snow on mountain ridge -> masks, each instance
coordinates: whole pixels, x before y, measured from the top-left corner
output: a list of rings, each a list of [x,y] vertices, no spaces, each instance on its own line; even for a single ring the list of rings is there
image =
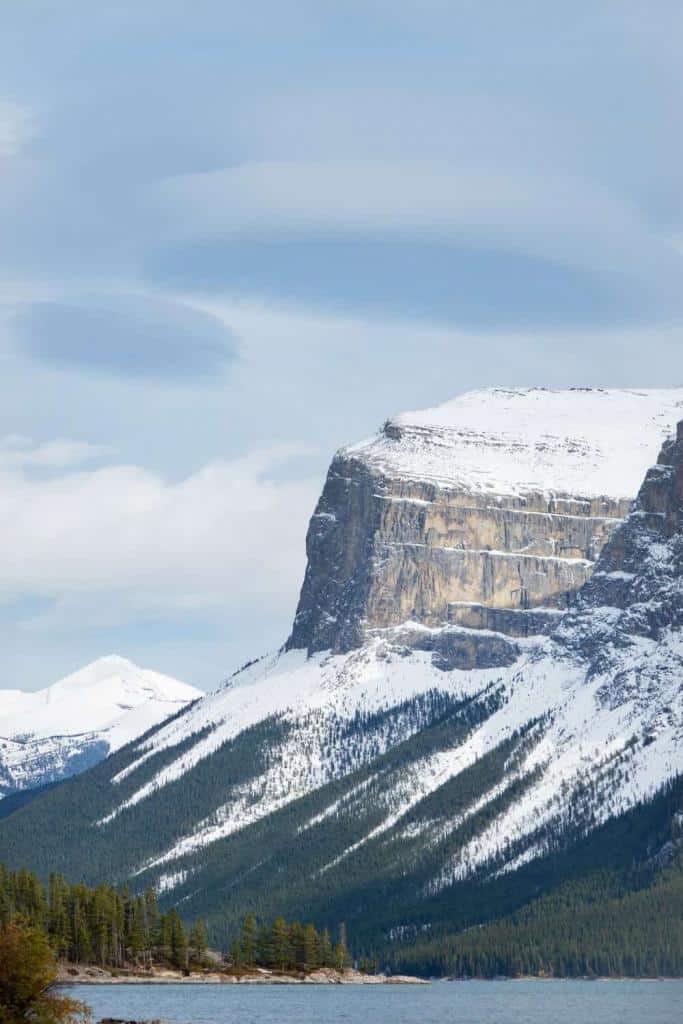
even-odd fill
[[[665,443],[656,466],[649,470],[628,519],[607,542],[594,575],[550,637],[519,638],[519,655],[511,665],[463,671],[446,670],[429,652],[410,645],[410,634],[419,631],[456,637],[466,630],[408,624],[379,631],[354,651],[336,654],[293,649],[250,666],[205,702],[152,736],[114,783],[128,777],[153,755],[210,728],[152,775],[98,824],[103,826],[184,775],[234,737],[260,721],[279,716],[289,726],[278,746],[270,750],[266,770],[231,793],[229,799],[158,855],[138,866],[141,873],[169,865],[183,868],[189,857],[383,754],[377,735],[368,747],[358,731],[353,740],[335,749],[334,738],[359,720],[436,690],[455,701],[497,693],[497,703],[461,742],[427,751],[405,766],[373,806],[375,821],[366,834],[335,855],[327,869],[357,855],[364,845],[412,826],[411,817],[428,798],[517,735],[534,737],[503,778],[475,798],[457,819],[420,823],[428,845],[431,826],[441,838],[521,784],[521,794],[470,836],[432,878],[427,890],[432,893],[478,870],[506,871],[545,851],[549,835],[561,835],[567,823],[589,829],[648,797],[683,768],[683,705],[679,680],[683,658],[683,425],[676,441]],[[317,816],[318,822],[337,815],[342,804],[337,797]],[[408,728],[393,744],[411,735]]]
[[[175,679],[152,670],[142,669],[126,659],[116,656],[108,656],[97,660],[40,691],[24,692],[22,698],[13,702],[6,711],[0,705],[0,732],[8,737],[25,736],[45,737],[57,735],[73,735],[103,730],[120,718],[122,712],[136,708],[150,701],[182,705],[203,696],[199,690]]]
[[[638,708],[631,700],[612,708],[599,699],[607,677],[597,677],[587,684],[585,664],[568,657],[549,639],[531,641],[521,659],[510,668],[448,672],[437,669],[426,652],[403,650],[398,629],[346,655],[316,655],[306,659],[304,652],[289,652],[246,670],[240,685],[227,687],[153,736],[119,778],[124,779],[155,753],[171,747],[213,722],[214,729],[158,772],[98,824],[107,825],[124,810],[157,793],[250,726],[273,715],[283,715],[292,732],[272,757],[265,773],[231,794],[230,799],[168,848],[138,867],[140,873],[171,865],[256,822],[367,761],[371,754],[362,746],[345,748],[346,767],[340,769],[340,751],[329,754],[327,724],[373,714],[436,690],[456,699],[474,698],[498,687],[504,696],[501,706],[460,745],[429,753],[407,768],[399,783],[394,782],[383,820],[333,860],[332,867],[367,843],[401,825],[420,803],[531,722],[547,721],[526,758],[501,784],[482,794],[468,814],[487,806],[514,781],[540,771],[539,783],[466,845],[451,866],[445,865],[432,884],[433,892],[487,863],[505,843],[526,843],[541,826],[563,819],[570,793],[584,785],[587,774],[602,780],[603,796],[593,824],[625,809],[650,794],[679,768],[683,723],[676,677],[661,689],[657,703]],[[622,667],[641,674],[652,655],[648,647]],[[678,708],[677,718],[665,727],[656,729],[661,704]],[[616,765],[629,780],[615,789],[610,778]],[[447,833],[460,823],[440,823]],[[335,816],[334,805],[321,816]]]
[[[0,736],[6,738],[0,748],[0,765],[15,785],[25,788],[68,774],[67,763],[80,764],[81,754],[89,766],[97,750],[102,756],[120,748],[189,703],[203,696],[202,692],[173,678],[151,670],[140,668],[130,661],[117,655],[111,655],[97,660],[40,691],[0,690]]]
[[[394,475],[494,494],[520,494],[537,491],[588,497],[612,496],[630,498],[636,493],[646,469],[656,458],[663,441],[672,434],[683,413],[683,389],[589,389],[493,388],[468,392],[435,408],[399,414],[387,421],[380,435],[341,449],[343,454],[357,456],[372,466]]]

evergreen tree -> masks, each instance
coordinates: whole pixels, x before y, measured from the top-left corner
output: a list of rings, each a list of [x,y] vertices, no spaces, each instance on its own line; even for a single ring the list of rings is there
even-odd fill
[[[351,964],[351,958],[348,950],[346,926],[342,921],[339,928],[339,939],[334,949],[333,960],[335,968],[340,971],[346,970]]]
[[[321,936],[320,949],[320,960],[321,966],[329,968],[334,967],[334,954],[330,934],[328,929],[324,928]]]
[[[242,969],[244,965],[243,951],[242,944],[239,939],[235,939],[232,944],[230,958],[234,969],[239,973]]]
[[[314,970],[320,966],[321,960],[320,955],[321,945],[320,938],[315,928],[312,924],[307,924],[304,930],[304,954],[305,968],[308,970]]]
[[[305,931],[302,925],[298,922],[293,922],[290,928],[290,939],[291,953],[294,965],[297,970],[302,971],[306,970],[306,940]]]
[[[168,915],[170,956],[172,964],[180,969],[187,969],[188,965],[188,953],[187,940],[184,927],[181,919],[175,907]]]
[[[292,964],[292,954],[289,930],[286,921],[280,917],[274,921],[271,932],[270,951],[271,963],[268,965],[279,971],[284,971]]]
[[[255,917],[250,913],[245,919],[242,927],[241,944],[243,962],[246,967],[253,967],[256,961],[258,940],[257,933],[257,925]]]
[[[208,945],[207,931],[204,922],[200,921],[191,928],[189,939],[189,944],[192,950],[195,960],[201,965],[204,961]]]
[[[68,904],[68,887],[63,877],[52,872],[48,880],[48,929],[55,950],[58,957],[65,956],[68,951],[70,939]]]

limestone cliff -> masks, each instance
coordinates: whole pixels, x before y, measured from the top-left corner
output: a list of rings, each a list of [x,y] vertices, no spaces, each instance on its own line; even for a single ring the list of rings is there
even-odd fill
[[[683,412],[683,391],[493,389],[470,393],[436,409],[402,415],[386,423],[377,438],[340,450],[333,461],[307,536],[308,564],[289,647],[342,651],[358,646],[369,633],[410,623],[448,631],[463,645],[462,668],[481,664],[482,651],[465,631],[479,630],[516,638],[550,631],[589,576],[604,545],[628,511],[644,474]],[[515,646],[486,641],[493,662],[512,658]]]

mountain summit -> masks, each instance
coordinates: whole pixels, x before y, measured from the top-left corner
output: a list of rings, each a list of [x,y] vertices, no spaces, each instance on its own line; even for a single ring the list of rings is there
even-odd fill
[[[115,654],[97,660],[40,691],[0,690],[0,783],[6,790],[23,789],[58,780],[86,767],[141,735],[153,726],[203,695],[200,691],[171,677],[138,666]]]
[[[411,621],[431,627],[454,626],[491,630],[509,636],[549,633],[591,572],[605,543],[626,515],[646,471],[683,414],[683,390],[515,389],[473,391],[434,409],[404,414],[386,422],[378,436],[340,450],[333,460],[307,535],[308,566],[289,646],[313,651],[349,650],[379,630]],[[516,654],[510,643],[494,645],[471,638],[454,667],[474,667]]]

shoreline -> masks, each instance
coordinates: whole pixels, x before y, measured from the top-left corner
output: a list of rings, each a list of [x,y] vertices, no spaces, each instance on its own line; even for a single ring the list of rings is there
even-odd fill
[[[264,969],[238,975],[212,970],[187,975],[179,971],[161,969],[151,972],[120,972],[113,974],[101,968],[68,964],[60,966],[56,982],[58,986],[85,985],[163,985],[172,984],[195,985],[409,985],[430,985],[430,980],[407,975],[368,975],[352,969],[342,972],[327,968],[322,968],[305,975],[270,972]]]
[[[169,968],[155,968],[152,972],[120,969],[115,972],[92,965],[67,964],[60,965],[55,984],[61,987],[80,985],[104,986],[129,985],[359,985],[429,985],[433,983],[445,983],[538,982],[559,983],[568,982],[605,983],[682,981],[682,977],[670,976],[647,977],[639,976],[596,976],[554,977],[545,975],[503,976],[490,978],[436,977],[428,979],[410,975],[369,975],[350,968],[343,972],[330,968],[320,968],[307,974],[295,973],[280,973],[261,968],[236,974],[209,968],[189,974]]]

